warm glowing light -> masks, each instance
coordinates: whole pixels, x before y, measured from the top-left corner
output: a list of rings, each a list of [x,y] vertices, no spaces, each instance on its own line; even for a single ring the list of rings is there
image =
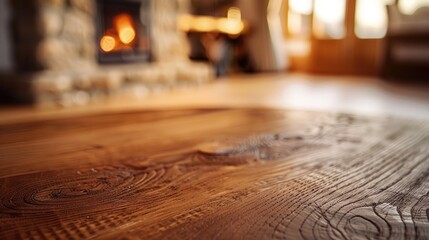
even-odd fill
[[[399,0],[398,5],[400,11],[405,14],[410,15],[414,14],[419,8],[429,6],[429,0]]]
[[[241,19],[241,10],[235,7],[228,8],[227,18],[218,18],[206,16],[195,16],[186,14],[179,17],[177,24],[178,28],[182,31],[211,32],[219,32],[231,35],[238,35],[244,30],[245,26],[244,22]]]
[[[321,38],[325,38],[325,37],[337,39],[342,38],[345,34],[345,14],[346,0],[315,0],[314,5],[314,32],[317,37]]]
[[[133,21],[130,15],[126,14],[120,14],[114,18],[114,25],[118,34],[120,41],[125,44],[130,44],[135,39],[136,35],[136,33],[134,27]]]
[[[295,13],[306,15],[308,15],[312,13],[313,7],[313,1],[311,0],[289,0],[289,9]]]
[[[387,28],[387,14],[384,0],[357,0],[356,6],[355,25],[355,31],[356,35],[360,38],[382,38],[386,34]]]
[[[244,26],[243,22],[234,20],[231,20],[227,18],[222,18],[217,20],[217,27],[218,31],[232,35],[236,35],[242,32],[244,28]]]
[[[128,44],[130,43],[134,40],[135,36],[135,32],[133,28],[124,28],[119,31],[119,37],[122,43],[123,42],[124,44]]]
[[[244,23],[241,20],[241,10],[235,7],[231,7],[230,9],[229,7],[227,14],[227,18],[221,18],[217,20],[217,27],[218,31],[226,33],[232,35],[236,35],[243,31],[244,27]]]
[[[111,36],[106,35],[102,37],[100,41],[100,46],[103,51],[108,52],[109,52],[115,49],[117,43],[115,38]]]
[[[241,10],[239,8],[235,7],[230,7],[227,12],[227,18],[231,20],[236,20],[241,21]]]
[[[206,32],[215,31],[216,29],[217,23],[215,18],[211,17],[208,17],[203,16],[199,17],[196,17],[193,22],[192,24],[192,28],[196,31],[202,32]]]

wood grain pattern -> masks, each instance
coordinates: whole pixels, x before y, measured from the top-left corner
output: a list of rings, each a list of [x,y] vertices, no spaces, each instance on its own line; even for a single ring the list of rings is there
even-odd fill
[[[216,109],[210,110],[154,111],[73,117],[53,120],[32,120],[0,124],[0,239],[7,239],[269,239],[429,239],[429,122],[355,116],[347,114],[255,109],[251,110]]]

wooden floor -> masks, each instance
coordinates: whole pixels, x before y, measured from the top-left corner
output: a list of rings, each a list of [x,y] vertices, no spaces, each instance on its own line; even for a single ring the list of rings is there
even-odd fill
[[[24,119],[0,123],[0,239],[90,239],[364,239],[429,239],[429,122],[425,120],[402,120],[390,117],[366,117],[357,115],[289,110],[270,110],[261,108],[231,109],[212,109],[202,110],[147,110],[99,113],[64,117]]]
[[[10,107],[0,105],[0,123],[24,121],[31,119],[44,119],[61,118],[78,115],[84,115],[97,113],[168,109],[225,108],[263,108],[292,109],[325,112],[337,112],[378,116],[383,115],[394,116],[402,118],[408,118],[429,119],[429,85],[421,86],[401,85],[375,78],[367,77],[354,77],[306,75],[296,74],[268,74],[238,75],[224,78],[209,84],[205,84],[199,87],[185,88],[151,94],[147,94],[144,90],[140,91],[136,90],[133,94],[119,96],[107,102],[96,103],[86,107],[52,109],[21,107],[14,106]]]

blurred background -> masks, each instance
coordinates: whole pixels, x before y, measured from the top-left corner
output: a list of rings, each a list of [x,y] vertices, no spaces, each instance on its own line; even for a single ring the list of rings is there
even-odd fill
[[[371,113],[394,114],[416,117],[428,117],[429,49],[429,0],[158,0],[18,0],[14,1],[0,0],[0,92],[4,107],[16,103],[46,108],[114,105],[156,107],[203,106],[260,106]]]

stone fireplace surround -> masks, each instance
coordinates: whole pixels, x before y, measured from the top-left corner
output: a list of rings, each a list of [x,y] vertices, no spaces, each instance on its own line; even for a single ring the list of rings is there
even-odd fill
[[[112,95],[123,94],[129,94],[140,96],[155,91],[183,86],[196,85],[210,81],[214,75],[212,68],[205,64],[191,62],[188,57],[189,46],[185,34],[179,31],[176,26],[177,17],[188,10],[188,0],[151,0],[151,35],[152,41],[151,48],[153,61],[145,63],[135,63],[111,65],[100,65],[97,60],[97,47],[95,23],[96,7],[96,0],[14,0],[10,2],[13,14],[14,55],[16,71],[8,73],[2,73],[0,77],[0,89],[3,95],[7,95],[17,101],[29,102],[39,105],[71,106],[82,105],[107,98]]]

